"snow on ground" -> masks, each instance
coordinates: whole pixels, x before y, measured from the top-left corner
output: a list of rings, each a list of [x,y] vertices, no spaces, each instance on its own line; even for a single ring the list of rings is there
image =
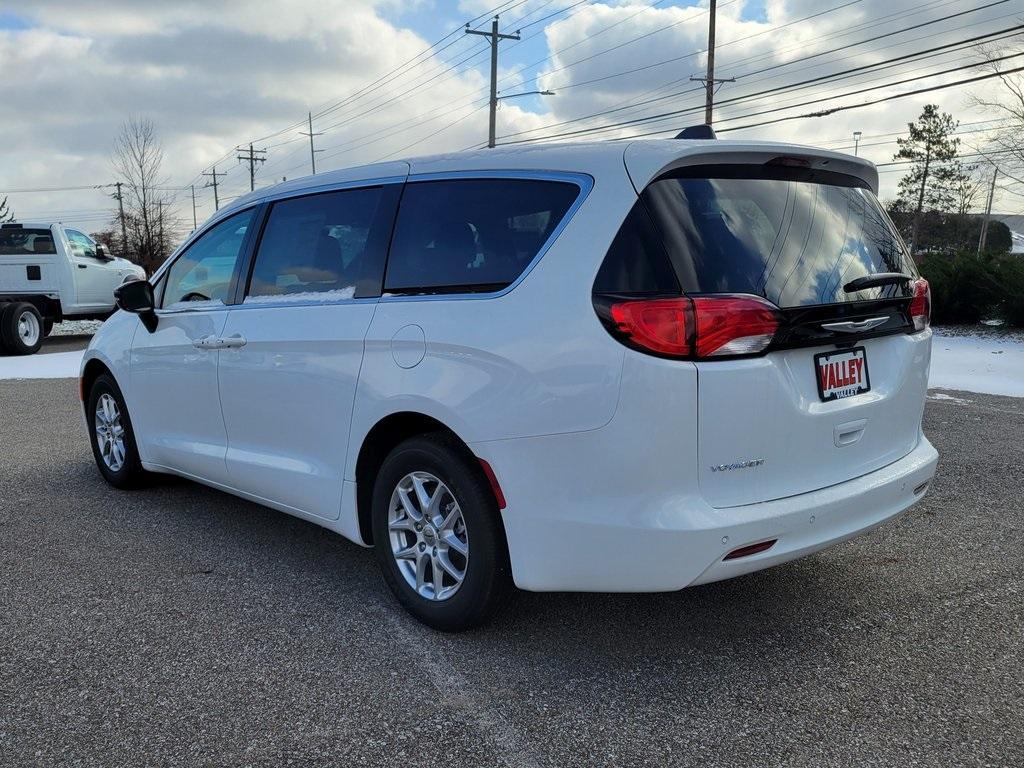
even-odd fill
[[[56,336],[71,335],[91,335],[95,333],[102,324],[102,321],[96,320],[66,320],[53,326],[52,335]]]
[[[931,371],[929,381],[929,388],[959,390],[988,394],[1024,397],[1024,342],[990,336],[946,336],[938,329],[933,340]]]
[[[0,356],[0,379],[27,379],[78,378],[83,351],[71,351],[54,353],[38,353],[34,355],[20,356]]]
[[[959,335],[948,335],[937,328],[933,341],[932,363],[929,388],[954,390],[1020,397],[1024,397],[1024,342],[1015,338],[984,334],[968,335],[961,329],[954,331]],[[73,378],[78,376],[82,351],[48,353],[44,352],[35,355],[18,357],[0,356],[0,379]],[[947,397],[937,393],[930,396],[933,400]]]

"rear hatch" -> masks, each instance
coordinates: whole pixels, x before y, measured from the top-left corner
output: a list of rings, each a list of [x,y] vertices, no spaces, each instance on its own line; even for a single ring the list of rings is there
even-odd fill
[[[43,294],[56,292],[59,288],[56,247],[50,228],[28,227],[11,223],[0,225],[0,294]]]
[[[662,346],[653,353],[693,359],[698,371],[698,450],[701,493],[715,507],[737,506],[791,496],[849,480],[885,466],[907,455],[918,443],[927,383],[930,349],[927,284],[920,280],[903,244],[865,179],[815,168],[805,158],[775,157],[766,162],[685,166],[658,177],[640,192],[644,218],[658,235],[683,297],[678,324],[687,328],[678,349]],[[595,305],[611,331],[633,346],[649,346],[621,303],[625,295],[598,297],[600,285],[595,285]],[[674,291],[661,284],[657,293],[661,301]]]

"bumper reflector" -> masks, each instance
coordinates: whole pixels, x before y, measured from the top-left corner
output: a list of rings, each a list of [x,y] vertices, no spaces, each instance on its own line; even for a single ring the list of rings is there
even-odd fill
[[[776,539],[770,540],[738,548],[726,554],[723,560],[733,560],[757,554],[765,551],[769,549],[776,543]]]

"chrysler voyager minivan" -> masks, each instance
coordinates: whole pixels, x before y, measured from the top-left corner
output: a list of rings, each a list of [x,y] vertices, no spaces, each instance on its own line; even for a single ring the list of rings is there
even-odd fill
[[[152,279],[119,288],[119,311],[98,331],[82,363],[81,391],[95,458],[102,475],[117,488],[137,485],[149,473],[173,473],[312,521],[374,549],[389,587],[408,610],[430,626],[451,630],[478,624],[502,604],[514,586],[524,590],[665,591],[731,577],[802,557],[880,525],[921,499],[935,471],[937,454],[921,430],[931,346],[929,290],[877,199],[877,171],[863,159],[806,147],[752,142],[668,140],[500,149],[391,162],[316,175],[256,191],[219,211],[184,243]]]

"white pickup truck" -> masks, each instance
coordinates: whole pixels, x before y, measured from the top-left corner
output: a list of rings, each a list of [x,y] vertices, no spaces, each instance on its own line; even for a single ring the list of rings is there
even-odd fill
[[[5,223],[0,226],[0,354],[31,354],[37,351],[55,323],[68,319],[104,319],[115,310],[114,290],[125,282],[147,277],[141,267],[124,259],[112,257],[106,248],[85,234],[57,223]]]

